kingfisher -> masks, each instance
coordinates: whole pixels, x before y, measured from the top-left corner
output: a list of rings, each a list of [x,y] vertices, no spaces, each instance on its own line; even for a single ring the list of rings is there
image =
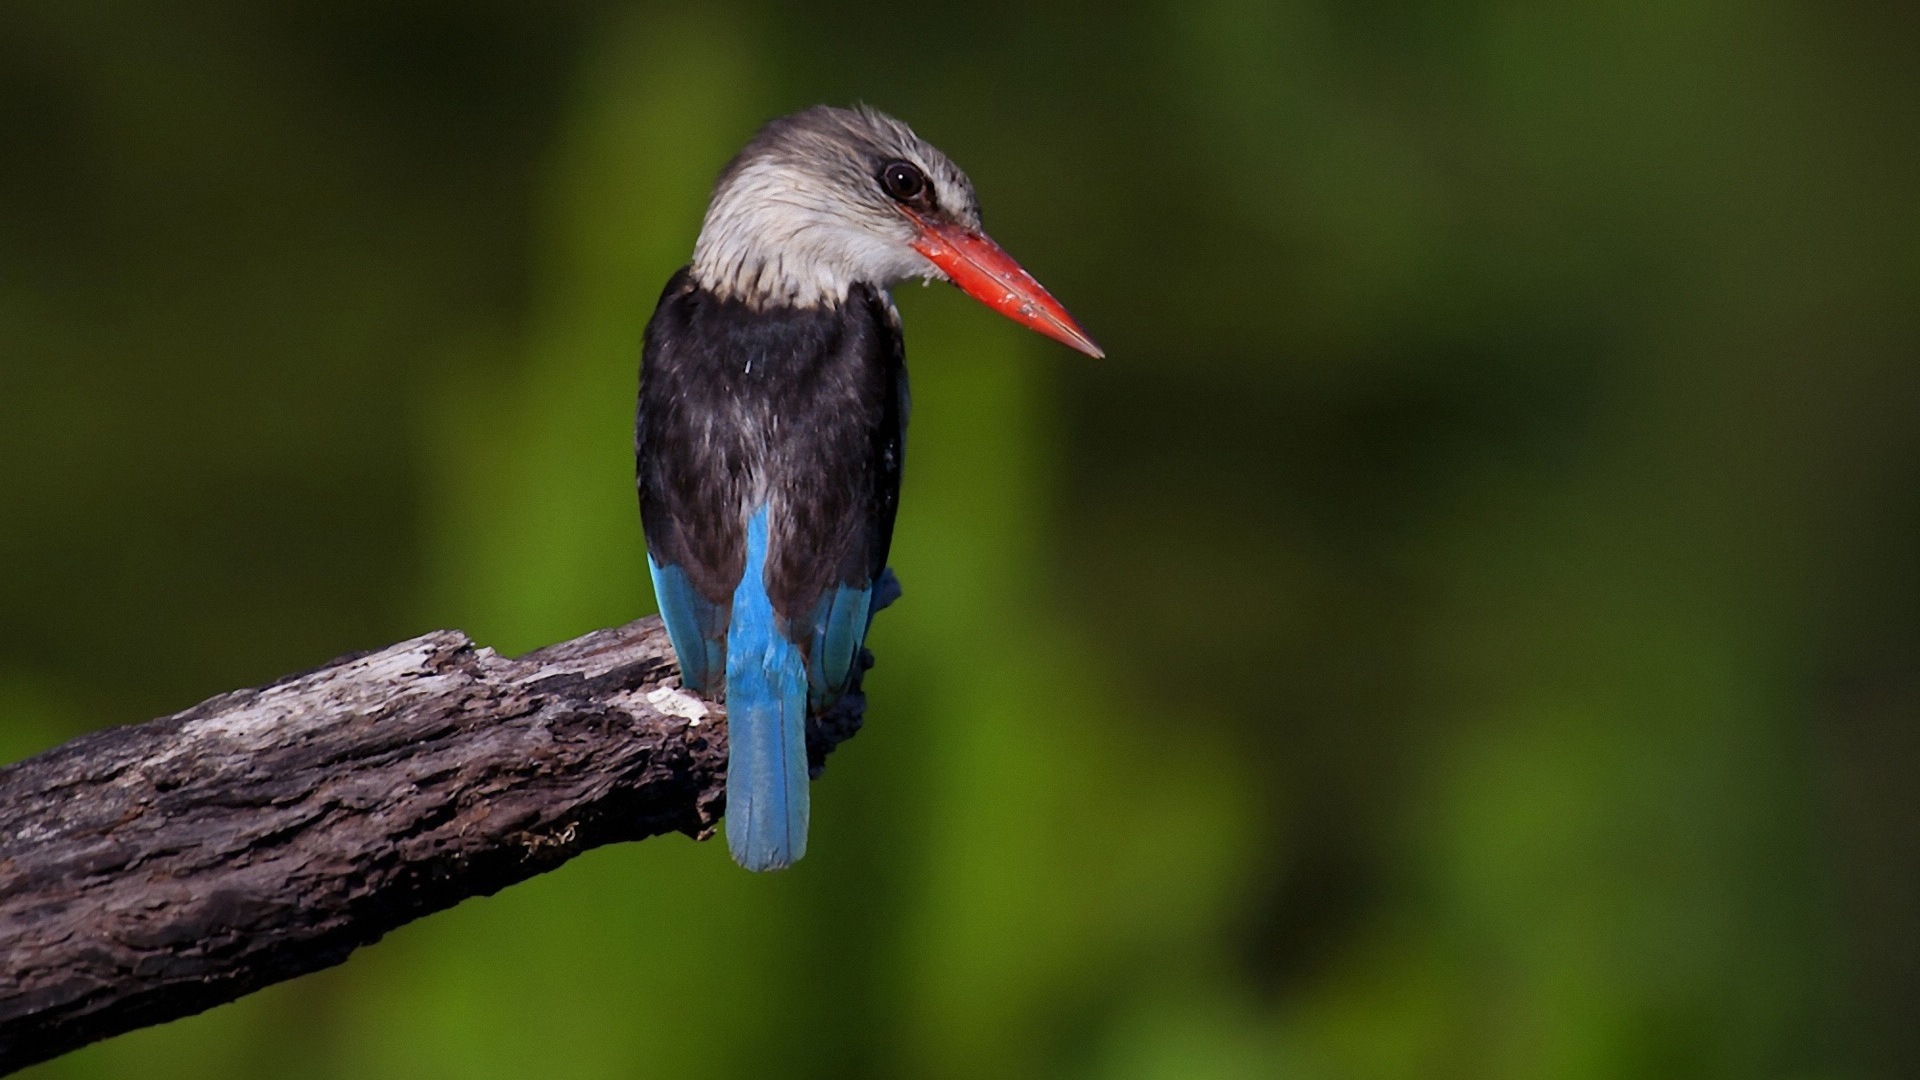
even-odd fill
[[[1059,303],[983,232],[975,189],[962,170],[905,124],[872,109],[818,106],[768,122],[720,172],[690,262],[669,280],[644,334],[636,425],[637,487],[653,587],[687,689],[724,706],[728,732],[725,831],[733,860],[755,872],[788,867],[805,853],[810,807],[806,724],[846,693],[876,607],[890,599],[887,563],[902,476],[909,401],[901,323],[890,289],[912,279],[948,281],[1003,315],[1096,358],[1104,354]]]

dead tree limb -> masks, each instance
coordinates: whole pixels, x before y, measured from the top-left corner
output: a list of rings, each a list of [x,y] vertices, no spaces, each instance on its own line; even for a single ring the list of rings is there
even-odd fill
[[[552,869],[593,846],[673,832],[710,834],[723,808],[724,719],[683,690],[661,623],[651,617],[509,660],[453,631],[436,632],[263,687],[222,695],[172,717],[92,734],[0,771],[0,1072],[9,1072],[111,1035],[201,1011],[272,983],[335,964],[403,923]],[[856,693],[809,735],[815,763],[858,726],[862,701]]]

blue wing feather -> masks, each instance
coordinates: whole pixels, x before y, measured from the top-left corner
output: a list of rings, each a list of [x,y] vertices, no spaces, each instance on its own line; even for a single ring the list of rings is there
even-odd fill
[[[682,669],[682,685],[710,699],[719,697],[726,672],[727,641],[730,605],[711,603],[695,589],[686,573],[677,566],[661,566],[650,554],[648,560],[659,610]]]
[[[872,590],[870,586],[836,586],[816,605],[810,628],[808,675],[811,706],[817,711],[826,708],[846,688],[854,657],[862,644],[868,625]]]

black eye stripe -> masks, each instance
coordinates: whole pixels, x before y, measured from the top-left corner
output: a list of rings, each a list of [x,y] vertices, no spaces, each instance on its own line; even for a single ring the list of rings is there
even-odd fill
[[[913,163],[902,160],[893,160],[882,164],[878,178],[883,189],[889,196],[899,202],[910,203],[919,200],[927,193],[929,185],[925,174]]]

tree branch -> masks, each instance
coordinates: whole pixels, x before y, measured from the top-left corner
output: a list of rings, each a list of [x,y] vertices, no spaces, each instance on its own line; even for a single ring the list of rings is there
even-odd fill
[[[256,689],[225,694],[172,717],[92,734],[0,771],[0,1072],[9,1072],[112,1035],[194,1013],[279,981],[335,964],[405,922],[542,873],[595,846],[677,831],[704,838],[724,810],[725,717],[678,687],[677,667],[657,617],[508,659],[444,630]],[[857,728],[864,703],[857,690],[808,734],[814,763]]]

